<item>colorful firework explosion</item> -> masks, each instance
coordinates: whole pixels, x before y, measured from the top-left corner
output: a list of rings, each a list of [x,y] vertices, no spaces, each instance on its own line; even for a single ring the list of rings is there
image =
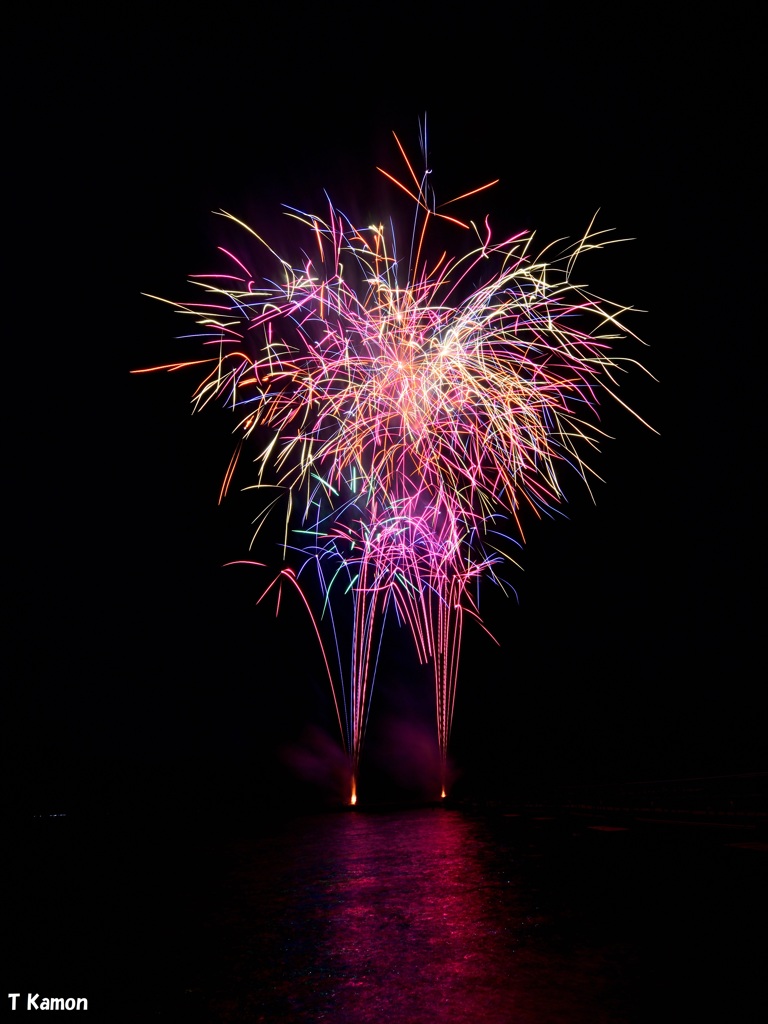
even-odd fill
[[[284,518],[283,563],[268,591],[288,580],[301,592],[322,646],[341,731],[351,762],[351,800],[355,801],[358,770],[385,621],[391,612],[410,629],[420,662],[433,664],[443,793],[464,618],[480,619],[475,585],[485,576],[501,583],[500,568],[523,538],[523,512],[548,513],[563,499],[558,470],[566,463],[589,483],[585,453],[596,452],[603,437],[597,413],[600,393],[618,398],[616,372],[632,361],[611,354],[615,341],[631,333],[618,322],[625,309],[596,298],[571,280],[577,256],[606,244],[604,233],[591,231],[563,253],[532,255],[533,236],[524,232],[494,243],[487,219],[481,230],[437,210],[427,199],[426,176],[417,176],[398,140],[413,188],[382,172],[416,204],[412,242],[401,256],[396,229],[379,224],[360,229],[330,204],[325,219],[287,207],[288,215],[303,224],[313,245],[294,266],[241,221],[222,210],[222,215],[252,235],[259,266],[272,262],[272,273],[257,273],[245,259],[221,248],[228,265],[223,272],[194,278],[206,301],[171,305],[196,320],[196,335],[212,353],[209,359],[154,369],[209,366],[194,396],[197,408],[221,399],[237,413],[239,441],[221,492],[226,494],[244,445],[257,445],[255,479],[249,486],[268,496],[256,519],[255,541],[265,521],[279,509]],[[463,255],[428,257],[430,223],[447,220],[475,240]],[[333,618],[336,592],[352,595],[351,656],[342,656]],[[321,606],[313,609],[302,581],[312,568],[320,582]],[[336,656],[331,659],[319,624],[330,619]]]

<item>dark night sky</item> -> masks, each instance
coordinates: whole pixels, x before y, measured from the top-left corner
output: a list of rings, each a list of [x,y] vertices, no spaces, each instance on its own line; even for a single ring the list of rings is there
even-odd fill
[[[567,519],[532,524],[514,601],[487,589],[482,610],[501,647],[468,630],[454,724],[454,753],[465,783],[582,779],[601,781],[736,773],[766,768],[757,669],[763,657],[755,616],[759,455],[754,344],[759,297],[758,96],[751,25],[700,14],[692,24],[669,12],[652,21],[630,16],[496,14],[480,3],[464,21],[443,23],[439,7],[373,25],[324,14],[229,17],[212,7],[201,21],[87,24],[58,15],[42,29],[25,20],[11,27],[13,192],[7,195],[12,230],[11,377],[7,381],[7,556],[12,574],[9,658],[11,789],[22,808],[100,804],[131,793],[165,800],[218,798],[224,790],[264,796],[296,783],[285,757],[319,779],[331,768],[322,748],[336,743],[330,701],[306,621],[296,607],[276,622],[255,605],[263,578],[222,564],[247,555],[251,504],[237,495],[218,509],[218,488],[232,449],[225,413],[189,414],[195,374],[135,376],[129,370],[180,357],[174,316],[140,292],[185,299],[187,275],[210,267],[221,229],[212,209],[231,209],[280,246],[281,202],[320,209],[325,188],[340,208],[363,219],[393,198],[375,165],[398,169],[392,130],[418,154],[418,118],[428,113],[434,186],[444,200],[497,176],[502,180],[470,213],[490,215],[497,234],[531,227],[541,242],[581,233],[599,208],[598,225],[630,240],[584,262],[592,290],[647,311],[628,321],[651,347],[637,354],[660,383],[633,374],[622,393],[660,432],[656,436],[616,409],[605,411],[612,440],[600,458],[596,507],[574,480]],[[385,784],[417,772],[424,735],[431,742],[431,693],[403,635],[392,635],[374,703],[368,760]]]

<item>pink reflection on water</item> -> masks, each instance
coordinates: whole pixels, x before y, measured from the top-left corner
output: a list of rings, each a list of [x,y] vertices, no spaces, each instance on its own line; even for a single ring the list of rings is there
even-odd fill
[[[442,806],[388,814],[357,811],[296,820],[275,834],[240,846],[234,875],[237,885],[220,909],[215,932],[225,957],[218,983],[211,979],[205,986],[232,994],[207,996],[208,1006],[219,1021],[263,1020],[359,1024],[617,1024],[635,1019],[627,1008],[623,961],[627,952],[612,934],[586,934],[582,917],[557,908],[560,883],[538,868],[543,854],[529,836],[516,839],[499,831],[499,825]],[[576,885],[590,884],[576,869]]]
[[[333,910],[328,916],[325,950],[339,981],[333,1001],[341,1020],[368,1022],[394,1021],[489,1022],[518,1020],[514,964],[515,900],[505,895],[506,912],[499,918],[499,894],[483,869],[486,852],[471,822],[457,813],[441,809],[408,815],[408,827],[404,829],[402,816],[349,815],[338,832],[335,854],[339,868],[332,886]]]

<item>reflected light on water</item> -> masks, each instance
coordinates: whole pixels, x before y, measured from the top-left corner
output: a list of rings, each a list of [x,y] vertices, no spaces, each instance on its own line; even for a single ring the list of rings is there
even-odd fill
[[[515,900],[501,899],[495,884],[484,871],[488,853],[473,824],[457,813],[442,809],[396,816],[367,815],[344,819],[334,835],[334,869],[325,886],[327,917],[319,954],[333,980],[334,1019],[364,1023],[386,1020],[419,1021],[508,1021],[516,1003],[513,963],[515,932]],[[498,912],[506,902],[510,917]]]
[[[274,833],[240,844],[231,877],[238,882],[220,908],[211,933],[225,958],[205,985],[207,1006],[217,1020],[331,1021],[335,1024],[434,1024],[621,1024],[638,1021],[629,1005],[637,997],[636,947],[623,929],[600,864],[576,857],[550,859],[550,847],[536,838],[545,826],[533,822],[523,834],[504,821],[471,816],[441,804],[433,808],[387,813],[334,814],[293,820]],[[229,992],[230,1013],[213,991]]]

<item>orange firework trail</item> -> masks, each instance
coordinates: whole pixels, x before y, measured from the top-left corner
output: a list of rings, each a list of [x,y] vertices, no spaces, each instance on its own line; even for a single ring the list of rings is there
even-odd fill
[[[601,393],[619,400],[617,374],[633,361],[611,354],[616,340],[630,334],[619,322],[626,309],[596,298],[571,279],[577,256],[607,244],[604,233],[591,230],[565,252],[532,254],[533,236],[525,232],[495,243],[486,219],[482,229],[435,210],[398,141],[413,186],[382,172],[416,204],[413,243],[401,256],[395,229],[377,225],[357,228],[331,204],[324,218],[287,207],[288,215],[305,226],[313,246],[298,265],[288,262],[237,217],[220,212],[254,238],[259,263],[274,261],[272,275],[257,274],[246,260],[222,249],[228,265],[225,272],[193,278],[206,301],[171,305],[196,321],[203,344],[213,351],[195,395],[196,407],[222,399],[237,412],[239,441],[221,492],[227,489],[244,445],[260,440],[251,487],[269,498],[256,519],[254,542],[266,520],[282,505],[284,517],[283,568],[274,582],[290,582],[301,591],[322,646],[320,619],[334,620],[334,594],[352,595],[352,654],[346,669],[334,625],[337,672],[324,652],[342,735],[350,757],[354,795],[385,619],[392,612],[410,628],[420,661],[433,664],[439,744],[444,782],[464,619],[481,620],[472,592],[482,576],[500,583],[499,568],[523,539],[522,512],[547,513],[562,500],[558,469],[569,464],[589,485],[590,471],[583,454],[597,451],[602,437],[597,412]],[[461,255],[428,258],[429,225],[442,219],[466,231],[473,242]],[[313,566],[321,583],[322,605],[315,612],[300,581]]]

